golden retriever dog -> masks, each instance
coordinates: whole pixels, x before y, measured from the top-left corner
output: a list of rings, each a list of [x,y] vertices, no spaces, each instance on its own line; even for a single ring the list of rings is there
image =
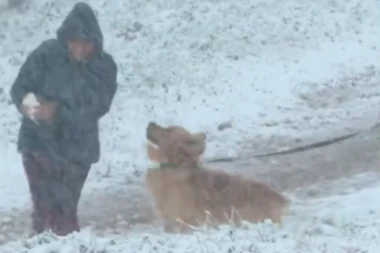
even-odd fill
[[[172,126],[165,128],[151,121],[147,127],[146,133],[148,141],[147,152],[150,160],[160,164],[159,168],[149,168],[145,178],[148,189],[154,198],[156,212],[164,222],[164,228],[166,232],[177,233],[187,233],[192,229],[206,224],[213,226],[230,223],[240,225],[241,221],[258,222],[268,219],[275,223],[281,224],[282,216],[286,214],[289,204],[286,198],[264,184],[243,178],[237,175],[232,175],[225,172],[207,169],[200,166],[199,161],[206,148],[206,133],[191,133],[182,127],[178,126]]]

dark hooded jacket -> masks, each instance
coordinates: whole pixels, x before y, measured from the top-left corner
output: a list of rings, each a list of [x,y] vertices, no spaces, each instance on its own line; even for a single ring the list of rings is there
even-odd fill
[[[36,124],[27,117],[23,117],[19,133],[18,150],[22,152],[42,151],[49,155],[51,159],[57,162],[63,161],[78,162],[86,164],[96,163],[99,159],[100,153],[99,133],[98,124],[99,119],[109,111],[112,102],[117,88],[117,67],[112,57],[107,53],[103,51],[103,36],[95,15],[90,6],[84,3],[77,3],[57,31],[57,38],[44,41],[29,55],[20,70],[10,92],[14,103],[19,109],[24,96],[31,91],[45,100],[58,102],[58,107],[55,114],[53,126],[42,123]],[[95,51],[88,60],[79,62],[71,59],[68,52],[67,40],[78,39],[92,42],[95,46]]]

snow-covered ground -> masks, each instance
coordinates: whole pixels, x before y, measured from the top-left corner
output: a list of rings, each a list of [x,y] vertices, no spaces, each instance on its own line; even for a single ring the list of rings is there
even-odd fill
[[[290,0],[181,0],[151,1],[143,0],[89,1],[98,12],[105,39],[105,49],[113,54],[119,68],[119,89],[110,113],[101,121],[102,159],[93,169],[85,188],[84,197],[106,192],[127,194],[133,186],[141,187],[141,176],[148,164],[144,150],[144,133],[147,122],[154,120],[162,124],[181,124],[192,130],[207,131],[209,146],[206,157],[223,156],[234,156],[240,153],[245,143],[274,136],[282,136],[304,140],[330,137],[368,127],[377,122],[378,108],[380,101],[380,47],[380,2],[376,0],[314,1]],[[216,252],[216,247],[225,252],[250,252],[298,252],[323,252],[323,245],[332,252],[374,252],[375,241],[373,229],[379,229],[380,210],[375,200],[364,200],[380,190],[373,189],[346,196],[335,196],[306,203],[300,200],[284,229],[277,230],[268,225],[234,232],[228,237],[228,229],[185,237],[180,237],[144,232],[132,234],[119,238],[107,238],[117,243],[103,241],[116,252],[138,252],[138,247],[144,252],[162,251],[195,252]],[[0,214],[23,212],[30,204],[26,182],[15,144],[19,122],[16,110],[9,102],[8,91],[25,56],[44,39],[55,36],[55,30],[76,1],[71,0],[63,1],[30,0],[28,5],[21,9],[0,11],[0,125],[2,162],[0,166]],[[43,240],[52,241],[46,246],[33,246],[39,239],[32,239],[30,249],[53,248],[41,252],[64,252],[63,241],[72,241],[72,247],[80,245],[82,240],[88,246],[100,247],[103,242],[90,237],[91,233],[84,232],[73,239],[55,240],[45,236]],[[231,121],[233,127],[224,131],[217,131],[218,124]],[[8,252],[17,252],[18,248],[12,247]],[[235,247],[235,251],[229,251],[229,247]]]
[[[380,192],[380,187],[362,190],[352,194],[315,199],[311,202],[294,203],[292,213],[285,221],[284,227],[280,228],[269,223],[254,225],[249,224],[239,229],[226,225],[217,230],[213,229],[202,228],[190,235],[170,235],[162,233],[158,230],[154,231],[147,231],[103,238],[96,237],[90,229],[63,238],[59,238],[49,233],[28,240],[13,242],[0,247],[2,253],[51,253],[56,252],[69,253],[80,252],[93,253],[140,252],[144,253],[153,252],[181,252],[185,253],[214,252],[234,252],[257,253],[261,252],[302,253],[306,252],[357,253],[366,252],[377,253],[380,245],[380,207],[378,199]]]

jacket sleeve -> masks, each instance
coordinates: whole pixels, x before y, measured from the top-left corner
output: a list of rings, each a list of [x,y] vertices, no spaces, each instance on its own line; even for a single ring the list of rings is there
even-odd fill
[[[105,64],[104,62],[105,67],[101,68],[101,72],[96,74],[100,76],[94,86],[95,87],[89,95],[90,99],[87,100],[86,104],[82,104],[81,108],[70,108],[64,104],[60,104],[58,108],[57,117],[61,120],[68,123],[74,124],[90,122],[97,120],[103,116],[109,111],[114,97],[117,89],[117,66],[112,57],[107,54]]]
[[[48,50],[47,45],[48,41],[44,41],[46,42],[41,43],[38,47],[29,54],[21,67],[13,84],[10,90],[10,94],[12,101],[15,105],[20,112],[20,106],[25,95],[30,92],[38,93],[44,77],[45,70],[46,54]]]

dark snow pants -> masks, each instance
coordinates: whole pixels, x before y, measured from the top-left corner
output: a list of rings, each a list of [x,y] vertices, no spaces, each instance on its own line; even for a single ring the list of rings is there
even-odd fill
[[[35,233],[39,234],[47,230],[51,230],[54,233],[60,236],[64,236],[76,231],[80,230],[77,217],[78,205],[82,189],[86,180],[90,167],[75,163],[63,167],[53,163],[51,159],[43,153],[29,153],[27,154],[22,154],[24,168],[27,176],[28,182],[33,204],[32,223],[32,227]]]

